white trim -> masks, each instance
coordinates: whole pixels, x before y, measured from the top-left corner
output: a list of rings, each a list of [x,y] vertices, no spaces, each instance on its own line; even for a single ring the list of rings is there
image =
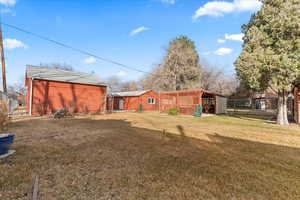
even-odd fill
[[[30,93],[30,103],[29,107],[30,105],[29,115],[31,116],[32,115],[32,111],[33,97],[33,82],[34,78],[31,78]]]
[[[161,103],[160,104],[161,100],[161,92],[159,92],[158,95],[158,106],[159,108],[158,109],[160,114],[161,107],[160,109]]]
[[[148,97],[147,102],[147,103],[152,105],[156,103],[156,101],[154,97]],[[149,102],[150,99],[152,102]]]

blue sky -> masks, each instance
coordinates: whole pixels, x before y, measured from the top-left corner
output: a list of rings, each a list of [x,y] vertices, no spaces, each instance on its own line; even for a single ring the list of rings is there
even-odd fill
[[[90,0],[45,0],[41,1],[33,0],[0,0],[2,19],[5,23],[11,24],[65,43],[103,57],[108,58],[145,71],[149,71],[162,60],[169,41],[180,35],[186,35],[194,41],[201,57],[210,63],[222,68],[229,74],[234,72],[233,64],[241,50],[242,43],[241,26],[249,21],[251,14],[260,8],[260,3],[256,0],[228,0],[221,1],[199,0],[117,0],[106,1]],[[7,76],[9,84],[17,83],[24,74],[26,64],[36,65],[40,63],[67,63],[73,66],[77,71],[88,72],[94,71],[100,78],[105,79],[114,75],[118,76],[123,80],[136,80],[145,75],[140,73],[120,68],[114,65],[83,55],[4,26],[5,50],[7,66]]]

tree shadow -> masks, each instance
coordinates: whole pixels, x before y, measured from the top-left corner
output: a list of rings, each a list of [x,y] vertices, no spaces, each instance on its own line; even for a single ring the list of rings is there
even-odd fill
[[[37,113],[43,115],[51,114],[61,109],[66,109],[73,113],[99,113],[104,112],[105,108],[105,89],[100,87],[96,89],[89,90],[85,90],[81,88],[78,89],[76,85],[71,83],[67,86],[65,86],[66,90],[59,90],[53,89],[53,86],[51,86],[49,81],[41,81],[34,87],[33,96],[33,113]],[[96,100],[89,97],[91,96],[93,91],[96,94],[103,94],[101,98]]]
[[[218,133],[207,135],[208,140],[202,140],[189,137],[182,126],[177,126],[180,136],[165,131],[168,140],[162,139],[163,131],[137,127],[125,120],[107,119],[65,119],[63,120],[41,120],[19,121],[10,126],[11,130],[17,134],[14,147],[17,151],[16,155],[7,162],[1,161],[8,172],[3,178],[10,178],[8,174],[21,185],[12,186],[8,184],[2,186],[7,190],[17,188],[23,184],[30,184],[25,177],[38,173],[42,179],[41,193],[45,200],[52,195],[55,199],[64,198],[63,194],[70,194],[82,199],[107,197],[121,199],[296,199],[300,194],[299,188],[300,168],[300,149],[278,145],[261,143],[252,141],[223,136]],[[27,175],[15,172],[23,169],[26,162]],[[87,188],[83,187],[87,182],[89,186]],[[72,185],[72,187],[65,187],[65,185]],[[51,176],[51,182],[47,179]],[[53,169],[48,168],[55,165]]]
[[[245,114],[235,114],[229,113],[231,114],[225,115],[223,116],[228,116],[240,119],[254,121],[261,120],[272,121],[276,120],[276,116],[272,115],[261,115]]]

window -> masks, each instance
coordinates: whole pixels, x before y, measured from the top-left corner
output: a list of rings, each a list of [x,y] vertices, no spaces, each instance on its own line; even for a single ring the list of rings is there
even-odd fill
[[[148,98],[148,104],[155,104],[155,99],[151,97],[152,98]]]

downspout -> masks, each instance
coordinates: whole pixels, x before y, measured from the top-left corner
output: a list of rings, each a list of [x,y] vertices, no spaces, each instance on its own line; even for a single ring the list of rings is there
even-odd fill
[[[105,91],[104,100],[104,106],[103,113],[106,114],[107,112],[107,97],[108,99],[107,91],[107,87],[105,87]]]
[[[32,116],[32,111],[33,97],[33,82],[34,78],[31,78],[30,91],[30,106],[29,115]]]

